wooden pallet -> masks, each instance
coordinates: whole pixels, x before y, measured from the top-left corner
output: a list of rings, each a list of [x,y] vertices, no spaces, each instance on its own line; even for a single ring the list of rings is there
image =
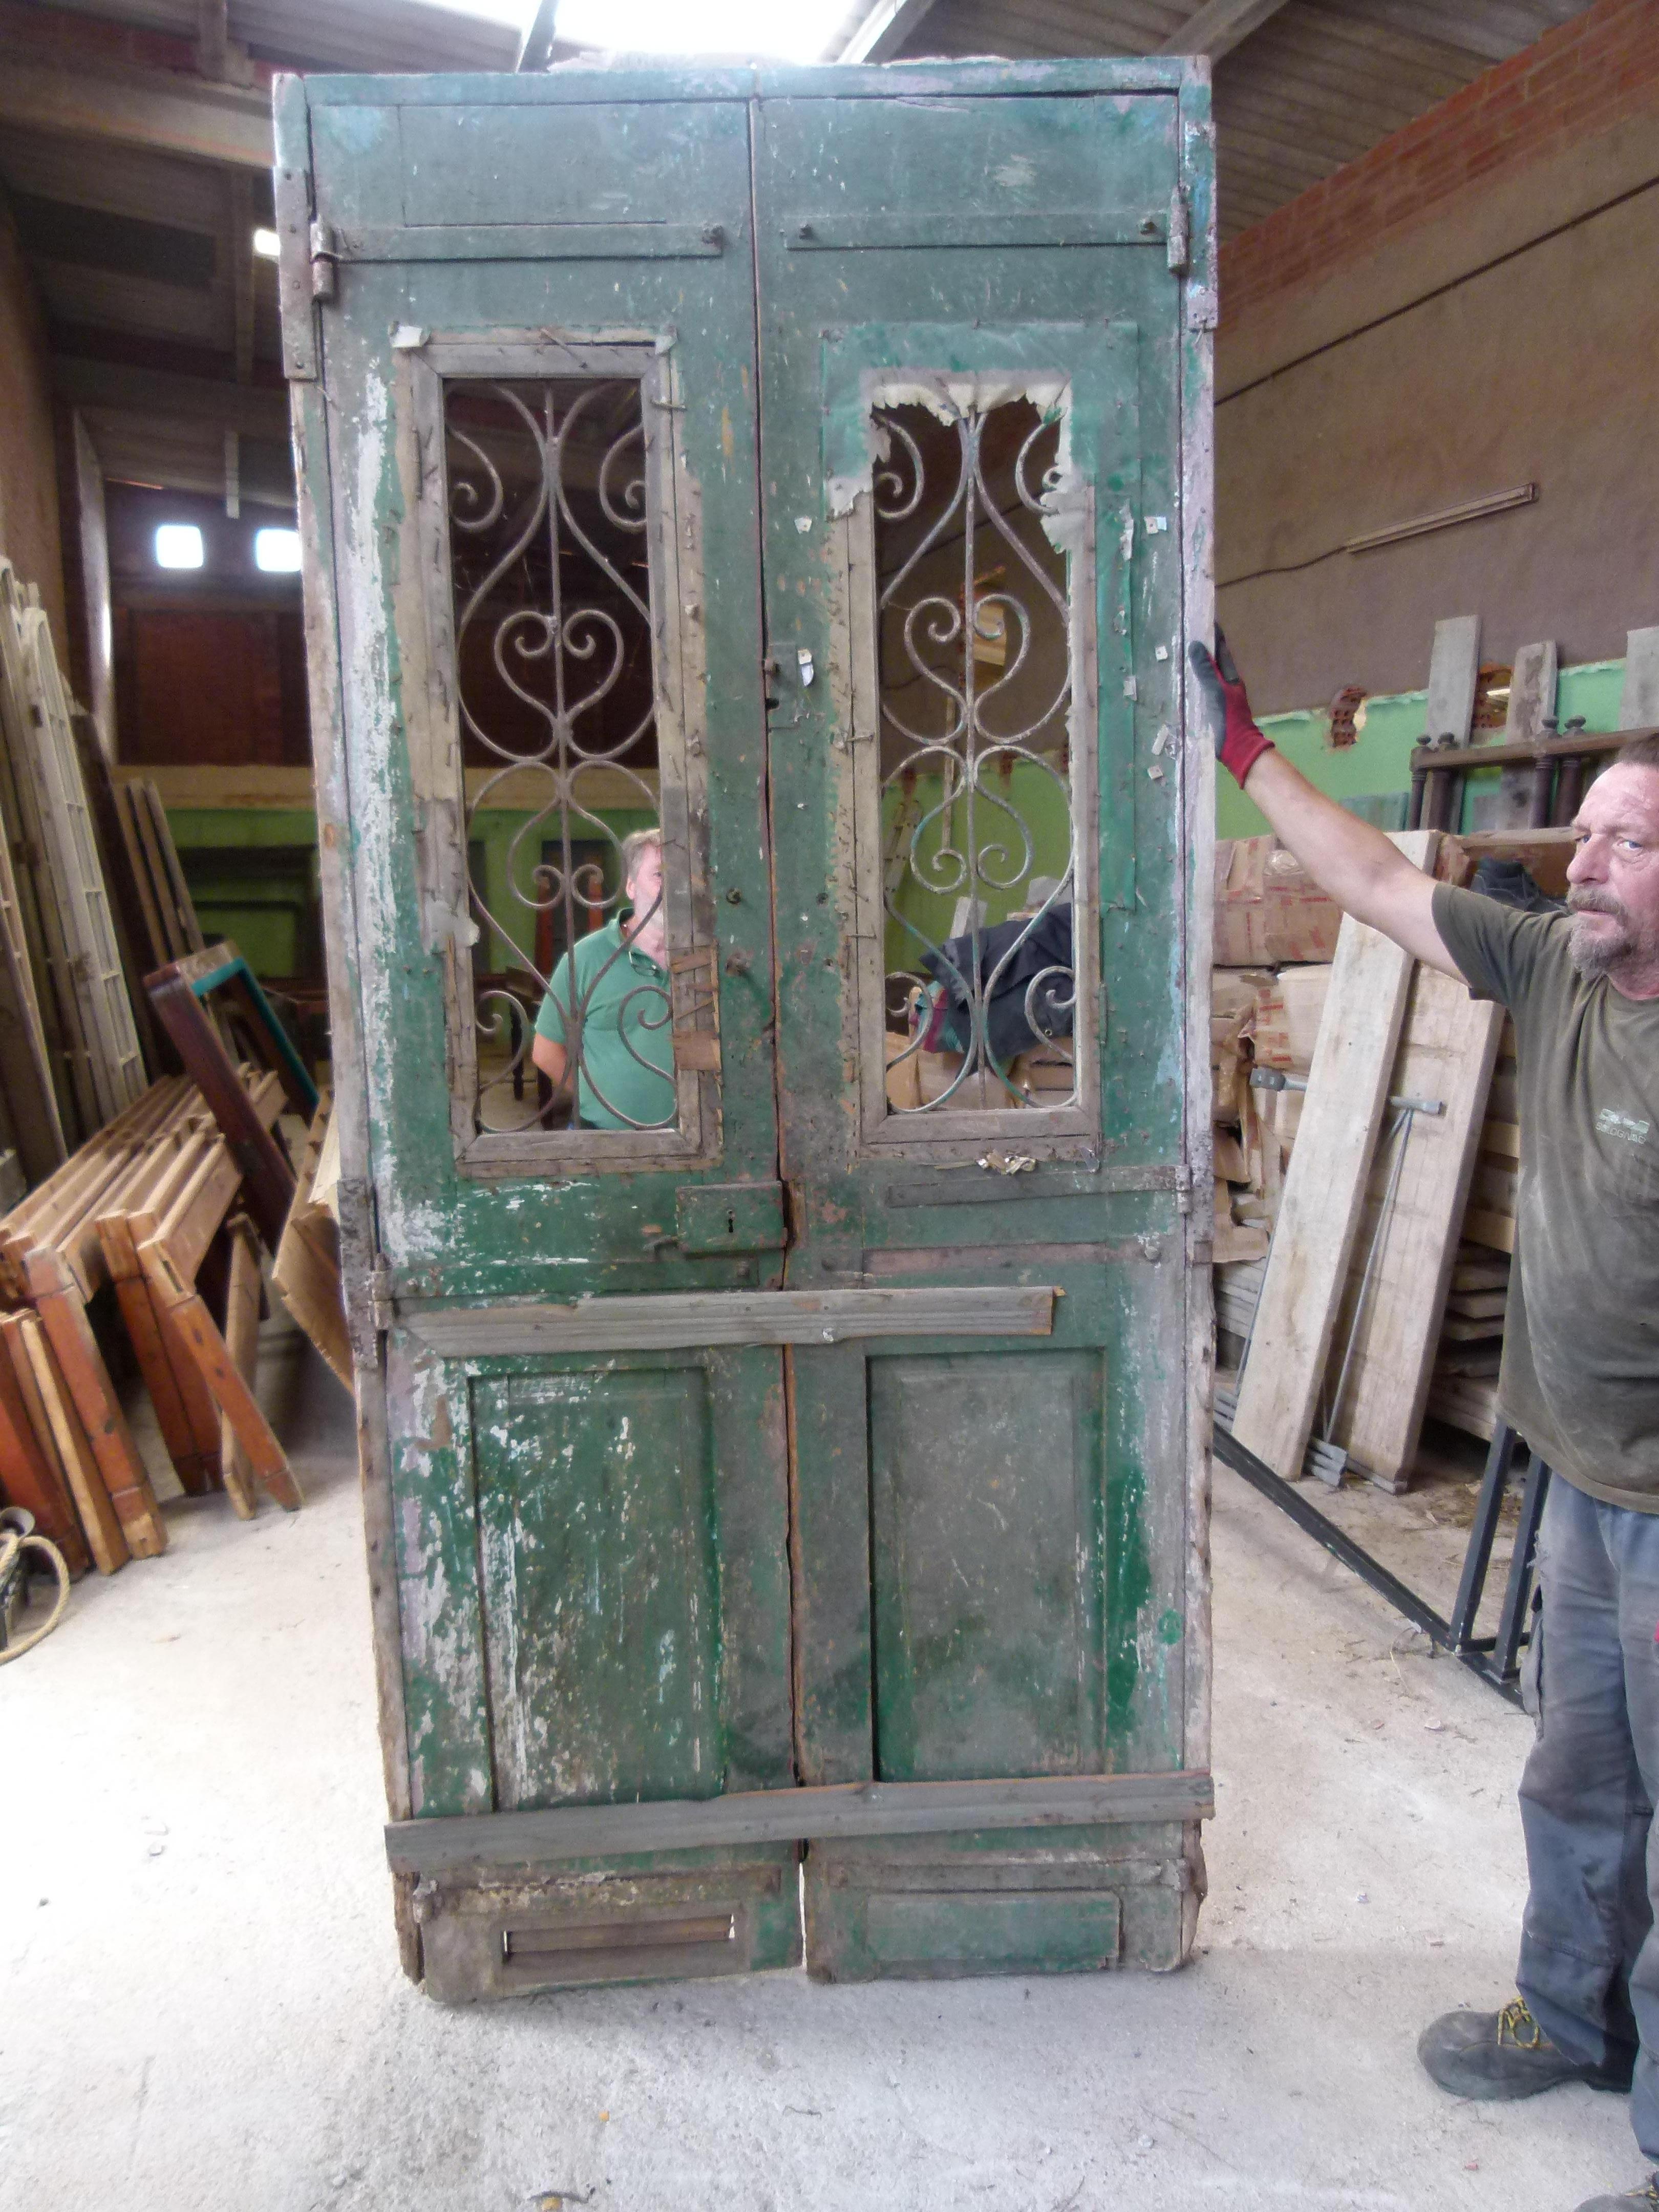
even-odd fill
[[[185,1326],[173,1297],[159,1298],[143,1255],[148,1246],[167,1237],[188,1270],[192,1297],[204,1257],[235,1207],[242,1178],[231,1148],[192,1083],[179,1077],[162,1079],[0,1222],[0,1297],[32,1312],[15,1315],[9,1357],[38,1445],[73,1504],[96,1563],[106,1571],[166,1547],[166,1527],[86,1309],[104,1284],[112,1283],[170,1455],[187,1492],[227,1487],[239,1511],[253,1510],[238,1457],[227,1475],[218,1368],[222,1356]],[[297,1502],[279,1447],[258,1410],[240,1409],[261,1473],[283,1503]],[[0,1401],[0,1483],[38,1488],[40,1475],[15,1414],[9,1426]],[[280,1079],[243,1067],[237,1079],[254,1125],[268,1131],[284,1105]],[[227,1238],[234,1315],[246,1365],[247,1269],[236,1231]],[[252,1273],[256,1337],[259,1288],[257,1257]],[[251,1400],[252,1368],[242,1379]],[[219,1336],[203,1304],[206,1328]]]
[[[155,1145],[142,1172],[111,1193],[94,1222],[104,1259],[170,1456],[185,1492],[197,1495],[224,1486],[244,1518],[253,1510],[251,1495],[225,1474],[222,1419],[216,1397],[193,1346],[167,1304],[158,1302],[140,1254],[185,1204],[192,1214],[189,1250],[206,1252],[236,1202],[240,1177],[226,1140],[198,1101],[198,1113],[179,1143]],[[264,1126],[273,1124],[283,1109],[283,1093],[276,1075],[241,1071],[252,1112]]]

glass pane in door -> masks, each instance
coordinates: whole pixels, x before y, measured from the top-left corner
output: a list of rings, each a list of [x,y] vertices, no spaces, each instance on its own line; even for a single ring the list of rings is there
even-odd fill
[[[874,517],[886,983],[887,1112],[921,1123],[940,1113],[1071,1105],[1075,1101],[1079,1014],[1073,927],[1078,877],[1072,750],[1073,624],[1067,554],[1058,545],[1065,416],[1030,398],[960,404],[940,392],[922,401],[875,405]]]

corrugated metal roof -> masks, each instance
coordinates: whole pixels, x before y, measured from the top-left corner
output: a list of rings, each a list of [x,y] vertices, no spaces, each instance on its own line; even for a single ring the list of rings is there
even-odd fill
[[[270,221],[267,179],[198,161],[15,128],[0,133],[0,182],[16,210],[59,350],[68,356],[225,380],[237,375],[236,263],[248,253],[244,226]],[[1215,62],[1220,219],[1224,237],[1248,228],[1582,7],[1560,0],[1285,0],[1270,18]],[[228,0],[228,36],[255,61],[305,69],[389,71],[510,69],[518,43],[512,28],[415,0]],[[1200,11],[1194,0],[937,0],[900,49],[903,54],[1032,58],[1150,53],[1176,35]],[[149,476],[211,478],[218,429],[198,422],[166,427],[148,403],[143,418],[102,406],[93,426],[110,474],[142,473],[146,436],[155,458]],[[41,22],[76,15],[195,41],[199,0],[94,0],[82,8],[38,7]],[[254,259],[252,359],[243,322],[242,378],[275,383],[279,360],[275,268]],[[851,0],[827,50],[838,55],[868,11],[868,0]]]
[[[295,68],[391,71],[509,69],[514,64],[519,33],[511,27],[418,0],[228,0],[228,32],[230,40],[246,48],[252,58]],[[95,0],[62,12],[196,39],[199,12],[196,0]]]
[[[1556,25],[1584,10],[1572,0],[1290,0],[1215,65],[1218,220],[1224,239],[1247,228]],[[1035,58],[1152,52],[1200,11],[1187,0],[1119,0],[1098,8],[1081,0],[938,0],[901,49],[902,57],[983,55]]]

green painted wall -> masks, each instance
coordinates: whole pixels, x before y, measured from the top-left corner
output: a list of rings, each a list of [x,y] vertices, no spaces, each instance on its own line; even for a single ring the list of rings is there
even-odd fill
[[[258,975],[293,975],[300,948],[292,871],[259,868],[259,849],[315,848],[315,817],[309,808],[174,808],[168,813],[174,839],[198,886],[198,904],[206,932],[233,937]],[[1320,711],[1301,711],[1263,718],[1262,727],[1282,751],[1322,790],[1345,802],[1408,790],[1411,752],[1425,727],[1425,692],[1416,690],[1367,702],[1364,726],[1353,746],[1334,750],[1327,741],[1327,717]],[[491,969],[527,963],[533,954],[533,914],[509,895],[514,883],[529,896],[542,835],[530,813],[489,810],[475,818],[473,843],[482,845],[483,893],[492,911],[508,925],[508,935],[497,933],[485,957]],[[1061,873],[1067,846],[1066,810],[1060,786],[1042,768],[1022,763],[1006,787],[1011,817],[980,800],[976,841],[981,848],[1006,839],[1009,859],[993,872],[1016,875]],[[896,896],[900,915],[933,945],[947,938],[956,902],[964,889],[928,890],[947,831],[939,779],[923,776],[915,785],[921,826],[915,836],[916,866],[908,871]],[[1623,674],[1623,660],[1606,660],[1562,670],[1557,705],[1562,720],[1582,714],[1593,731],[1616,727]],[[1267,823],[1254,805],[1224,774],[1218,778],[1217,832],[1221,838],[1262,835]],[[902,922],[889,919],[885,961],[890,969],[915,969],[923,945]],[[1000,893],[980,885],[991,923],[1003,919],[1020,901],[1018,885]],[[614,811],[600,817],[618,838],[652,819],[644,811]],[[896,786],[884,800],[884,836],[890,843],[905,794]],[[1496,783],[1496,771],[1467,780],[1468,799]],[[966,804],[959,799],[955,810],[957,843],[966,839]],[[1023,872],[1024,852],[1013,817],[1029,833],[1031,855]],[[989,791],[999,798],[1004,788],[993,775]],[[227,865],[215,868],[212,855],[223,853]]]
[[[1291,762],[1321,789],[1341,800],[1409,790],[1411,750],[1425,732],[1426,692],[1416,690],[1367,701],[1365,725],[1352,747],[1333,749],[1327,741],[1328,717],[1322,711],[1301,711],[1263,718],[1261,727]],[[1591,731],[1617,727],[1624,665],[1622,659],[1594,662],[1561,670],[1558,695],[1558,715],[1563,721],[1582,714]],[[1217,833],[1223,839],[1263,835],[1268,825],[1254,804],[1224,772],[1218,775]],[[1496,770],[1466,779],[1466,802],[1497,782]]]
[[[295,905],[295,887],[290,869],[259,866],[258,851],[316,846],[315,817],[313,810],[265,807],[204,809],[170,808],[169,823],[192,885],[204,933],[232,937],[258,975],[295,974],[301,937]],[[539,861],[543,829],[531,827],[538,818],[528,812],[486,810],[475,817],[473,843],[483,847],[482,883],[487,904],[509,927],[507,937],[496,932],[485,958],[492,970],[528,963],[534,953],[534,914],[509,894],[513,884],[532,896],[532,872]],[[599,816],[618,839],[655,818],[644,811],[616,811]],[[226,858],[222,870],[213,864],[220,853]]]

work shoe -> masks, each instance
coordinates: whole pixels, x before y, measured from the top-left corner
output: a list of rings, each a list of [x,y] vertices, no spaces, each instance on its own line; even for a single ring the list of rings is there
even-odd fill
[[[1455,2096],[1481,2100],[1511,2100],[1528,2097],[1569,2082],[1583,2082],[1597,2090],[1627,2092],[1631,2086],[1634,2054],[1623,2064],[1601,2068],[1571,2060],[1549,2040],[1522,1999],[1516,1997],[1494,2014],[1459,2010],[1442,2016],[1423,2032],[1417,2048],[1419,2059],[1435,2082]]]
[[[1577,2209],[1577,2212],[1628,2212],[1632,2207],[1659,2208],[1659,2173],[1655,2173],[1645,2184],[1617,2196],[1602,2194],[1587,2201]]]

